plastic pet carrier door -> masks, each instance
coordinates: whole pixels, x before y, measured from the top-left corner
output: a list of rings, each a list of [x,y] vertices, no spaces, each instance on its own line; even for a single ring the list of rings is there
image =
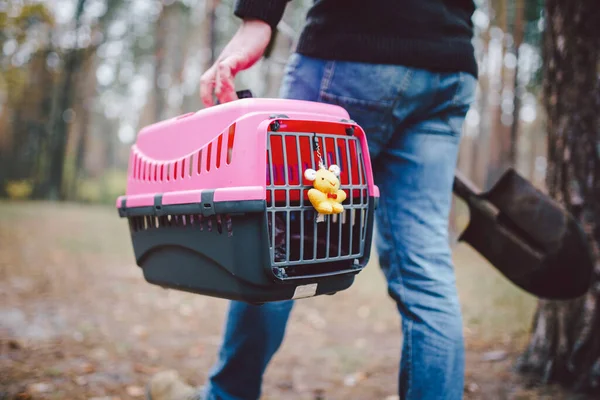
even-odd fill
[[[141,129],[130,154],[126,195],[119,197],[116,203],[120,216],[128,219],[135,258],[147,281],[160,286],[216,297],[258,303],[336,293],[351,286],[357,273],[366,265],[370,254],[374,211],[379,194],[373,180],[365,132],[349,118],[345,110],[336,106],[296,100],[249,98],[219,105],[157,123]],[[344,209],[340,212],[318,212],[316,206],[329,209],[339,203]]]

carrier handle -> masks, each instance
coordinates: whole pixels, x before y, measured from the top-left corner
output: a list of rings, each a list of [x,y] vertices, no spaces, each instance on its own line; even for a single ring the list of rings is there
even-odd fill
[[[251,91],[247,89],[242,90],[236,91],[236,96],[237,94],[238,99],[251,98],[253,98],[254,97]],[[213,100],[215,101],[215,105],[219,105],[220,103],[219,101],[213,93]]]
[[[247,89],[242,90],[236,91],[236,96],[239,98],[237,99],[252,98],[254,97],[251,91]],[[219,101],[213,93],[213,99],[215,103],[213,104],[218,105],[221,103]]]
[[[252,98],[254,97],[251,91],[247,89],[244,90],[236,91],[236,94],[239,99],[248,98]]]

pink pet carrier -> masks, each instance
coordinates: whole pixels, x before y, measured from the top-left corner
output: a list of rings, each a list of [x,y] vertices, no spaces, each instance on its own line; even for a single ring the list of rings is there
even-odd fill
[[[296,100],[244,98],[159,122],[142,129],[131,149],[126,194],[117,199],[118,215],[128,219],[135,258],[148,282],[168,288],[256,304],[335,293],[351,286],[357,273],[366,265],[370,254],[374,212],[379,194],[373,180],[365,133],[340,106]],[[303,173],[308,169],[318,169],[320,159],[325,167],[337,164],[340,187],[348,195],[342,204],[345,211],[339,214],[319,215],[309,200],[307,193],[313,186]]]

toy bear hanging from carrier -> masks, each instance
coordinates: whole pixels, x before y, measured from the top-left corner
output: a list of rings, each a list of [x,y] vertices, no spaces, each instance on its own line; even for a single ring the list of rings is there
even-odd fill
[[[366,265],[370,254],[374,211],[379,194],[373,180],[365,133],[340,106],[298,100],[245,98],[183,115],[145,127],[139,134],[130,154],[126,194],[117,199],[118,215],[128,219],[136,261],[148,282],[168,288],[256,304],[335,293],[351,286],[357,273]]]

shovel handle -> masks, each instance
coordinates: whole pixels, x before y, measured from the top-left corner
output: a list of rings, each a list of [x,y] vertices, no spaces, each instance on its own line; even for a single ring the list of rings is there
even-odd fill
[[[455,173],[453,188],[453,193],[465,201],[468,201],[469,198],[478,194],[479,190],[473,182],[472,182],[457,169]]]

